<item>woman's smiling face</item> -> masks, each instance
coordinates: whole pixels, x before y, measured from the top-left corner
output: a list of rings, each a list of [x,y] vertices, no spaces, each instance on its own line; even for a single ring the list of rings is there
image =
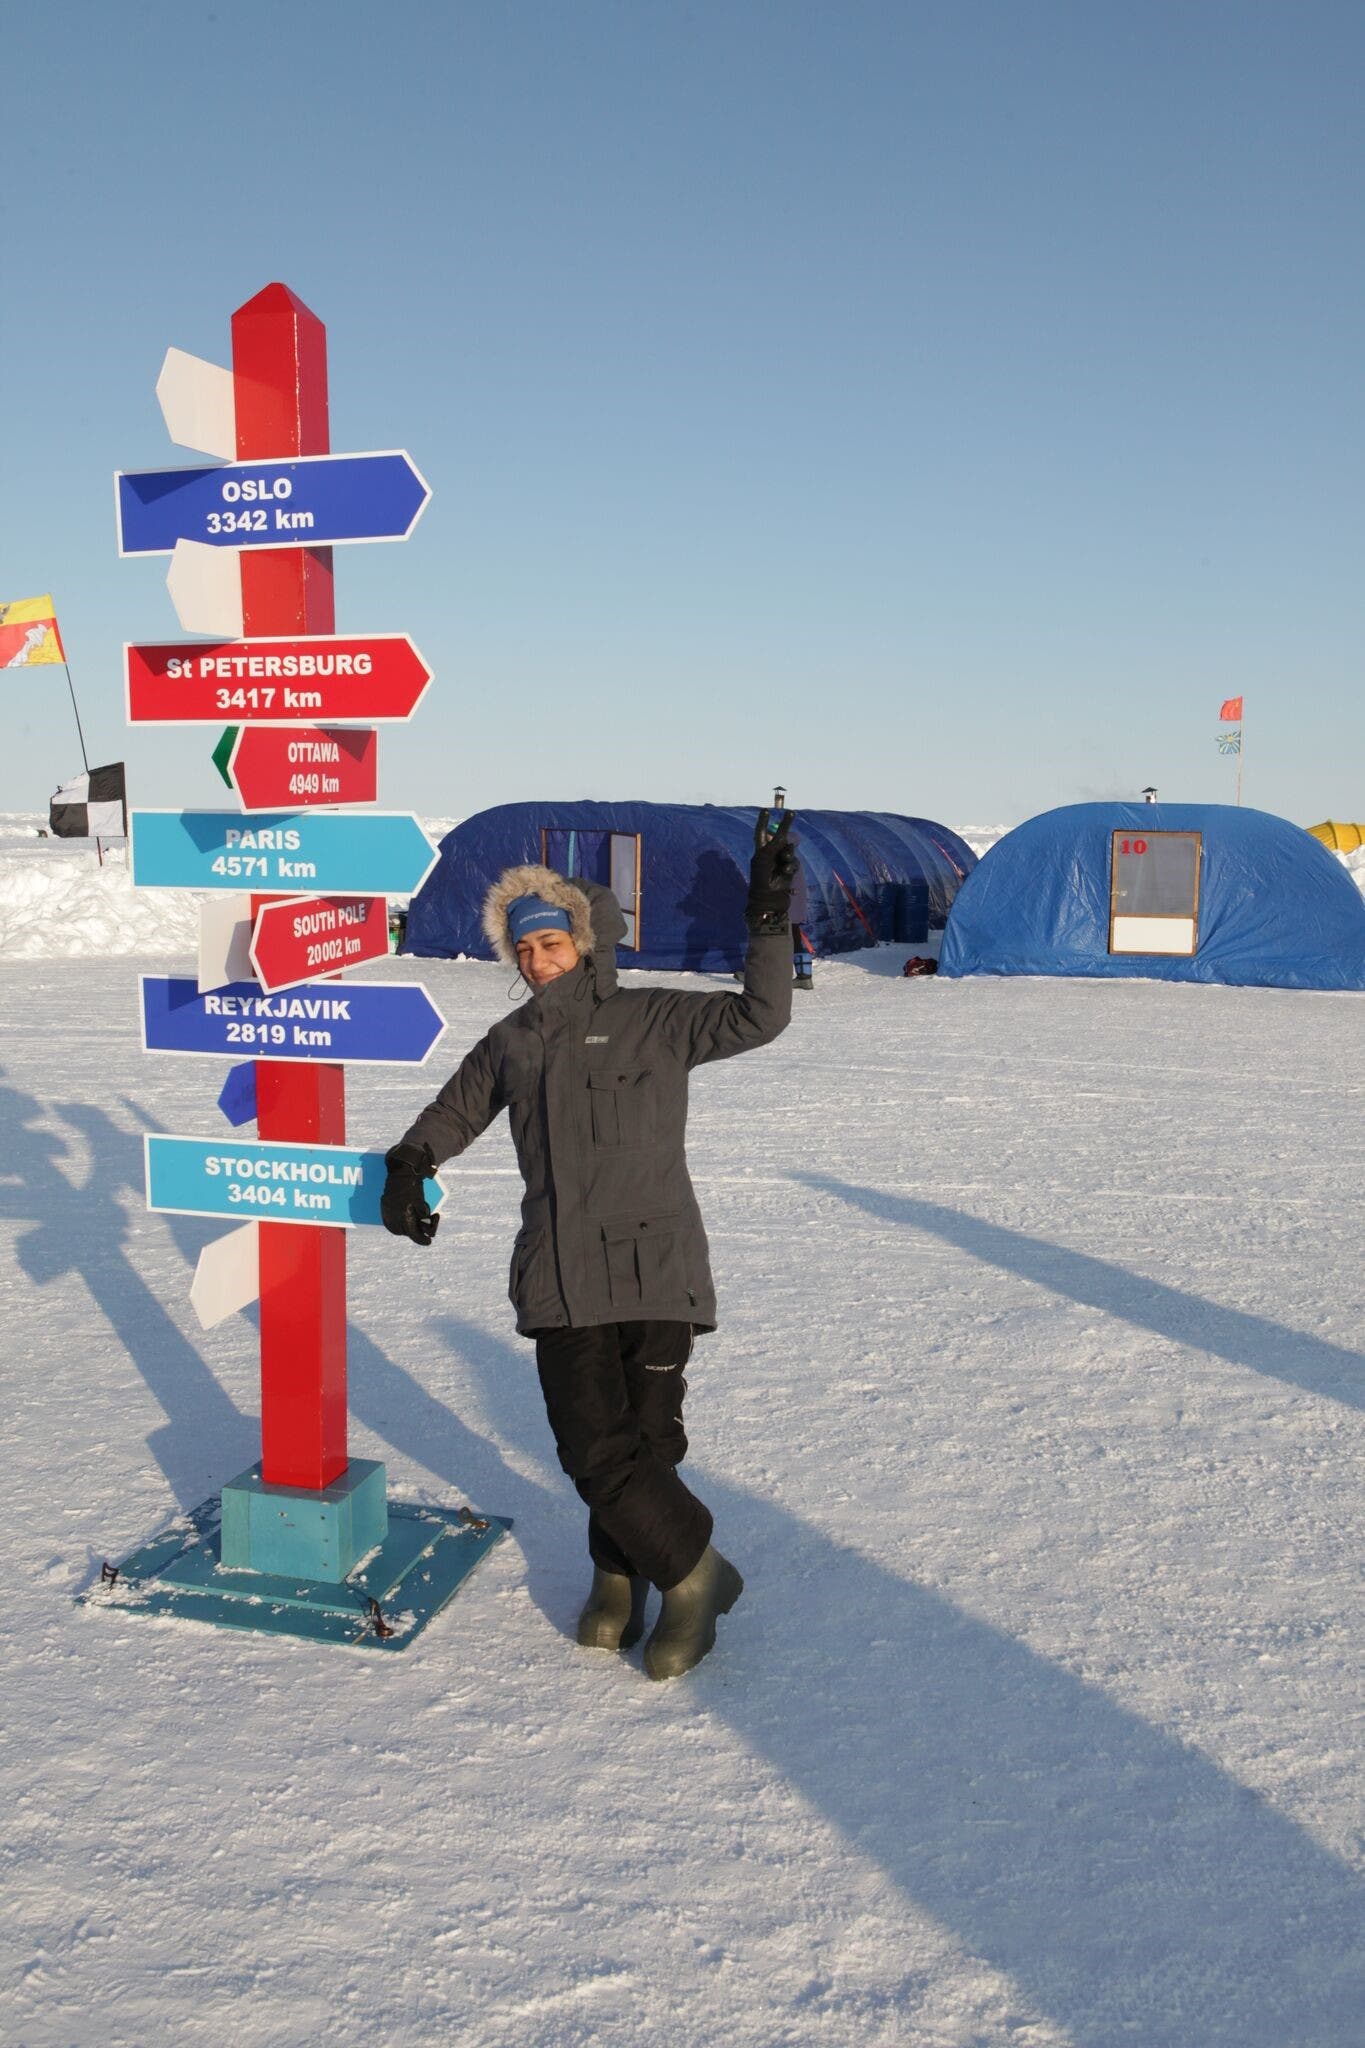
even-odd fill
[[[517,943],[516,956],[519,969],[528,986],[538,989],[571,970],[578,964],[579,956],[577,948],[570,934],[557,927],[526,933]]]

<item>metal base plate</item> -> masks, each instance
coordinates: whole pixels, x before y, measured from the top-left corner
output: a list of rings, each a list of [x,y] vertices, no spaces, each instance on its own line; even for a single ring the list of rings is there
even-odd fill
[[[480,1560],[512,1527],[510,1518],[473,1516],[470,1510],[389,1503],[389,1535],[344,1582],[332,1583],[222,1568],[219,1555],[221,1496],[213,1496],[181,1521],[122,1561],[112,1583],[101,1582],[79,1597],[85,1603],[122,1612],[170,1615],[233,1628],[388,1651],[405,1649],[450,1600]]]

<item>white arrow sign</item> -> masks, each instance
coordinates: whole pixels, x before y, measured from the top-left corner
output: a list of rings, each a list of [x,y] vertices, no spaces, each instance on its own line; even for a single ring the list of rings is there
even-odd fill
[[[177,444],[231,461],[237,460],[234,377],[229,370],[175,348],[168,349],[155,389],[169,436]]]
[[[257,1225],[249,1222],[206,1245],[201,1251],[190,1293],[191,1303],[202,1328],[207,1329],[247,1307],[259,1298],[259,1259]]]
[[[211,898],[201,904],[197,980],[199,994],[210,993],[233,982],[254,981],[255,975],[249,952],[253,929],[249,895],[233,893]]]
[[[244,626],[239,555],[235,550],[220,548],[182,538],[176,542],[166,580],[168,591],[182,628],[188,632],[208,634],[224,640],[239,640],[243,637]]]

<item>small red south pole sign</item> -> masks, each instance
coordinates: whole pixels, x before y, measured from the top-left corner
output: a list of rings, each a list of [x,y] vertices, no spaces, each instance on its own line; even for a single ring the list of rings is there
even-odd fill
[[[249,951],[252,967],[263,989],[274,992],[388,954],[387,898],[369,897],[284,899],[264,904],[258,913]]]
[[[409,636],[396,634],[350,637],[320,634],[303,637],[256,637],[232,642],[129,645],[124,649],[128,721],[133,724],[329,722],[397,723],[408,720],[431,680],[431,673]]]
[[[372,729],[245,725],[240,728],[227,763],[227,773],[245,812],[287,810],[299,806],[371,803],[376,799],[378,736]]]

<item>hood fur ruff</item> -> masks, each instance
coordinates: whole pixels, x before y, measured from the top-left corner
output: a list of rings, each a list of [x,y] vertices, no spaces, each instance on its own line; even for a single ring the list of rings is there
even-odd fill
[[[572,937],[581,958],[592,952],[595,942],[589,899],[582,888],[545,866],[528,864],[505,870],[491,887],[484,901],[482,916],[483,929],[499,960],[513,969],[518,964],[508,928],[508,911],[513,901],[531,894],[569,913]]]

